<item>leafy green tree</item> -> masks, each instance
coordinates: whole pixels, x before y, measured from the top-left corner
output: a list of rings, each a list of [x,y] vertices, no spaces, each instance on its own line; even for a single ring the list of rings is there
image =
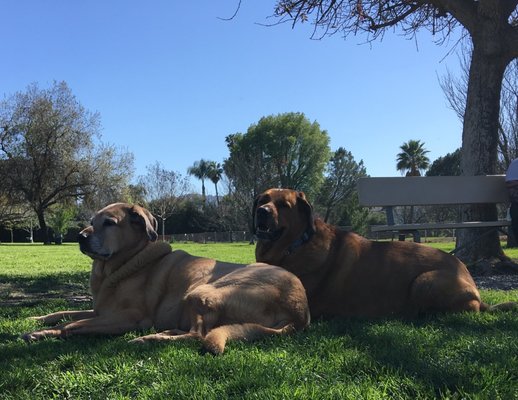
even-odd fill
[[[457,176],[461,175],[460,164],[460,159],[461,153],[460,149],[458,149],[452,153],[449,153],[442,157],[440,157],[433,162],[426,173],[426,176]]]
[[[368,208],[359,205],[359,200],[357,195],[351,195],[341,208],[341,213],[340,218],[337,222],[338,225],[343,226],[350,226],[352,231],[356,232],[363,235],[368,235],[369,225],[384,224],[385,220],[384,216],[380,217],[379,213],[371,213]]]
[[[323,171],[330,156],[329,137],[326,131],[321,129],[317,122],[310,122],[303,113],[285,113],[261,118],[257,123],[250,126],[245,134],[238,133],[227,136],[226,140],[230,155],[224,162],[224,170],[229,182],[229,195],[233,204],[242,214],[242,220],[247,222],[251,229],[251,218],[250,207],[255,197],[263,191],[271,187],[281,187],[304,191],[310,198],[317,194],[323,179]]]
[[[171,217],[167,222],[168,231],[175,234],[182,233],[217,232],[229,229],[221,223],[225,222],[216,206],[210,203],[207,204],[200,195],[185,195],[178,207]]]
[[[188,174],[193,176],[200,180],[202,185],[202,198],[205,203],[206,200],[205,179],[209,179],[210,163],[206,160],[202,159],[195,162],[192,166],[188,168]]]
[[[3,176],[1,192],[8,192],[10,196],[20,197],[37,215],[39,225],[44,235],[44,243],[51,243],[45,216],[49,208],[56,204],[65,203],[71,199],[84,199],[100,197],[100,188],[115,187],[117,182],[126,182],[131,173],[133,160],[131,156],[123,157],[115,161],[117,153],[113,147],[105,145],[96,145],[93,138],[98,138],[100,126],[99,115],[88,112],[77,100],[68,87],[65,82],[56,82],[48,89],[40,89],[37,84],[30,85],[25,92],[19,92],[0,101],[0,172]]]
[[[277,0],[275,14],[281,23],[287,22],[293,25],[310,21],[314,25],[313,35],[319,38],[338,33],[345,37],[353,34],[364,33],[369,41],[383,38],[387,30],[393,30],[411,38],[415,37],[421,29],[427,30],[435,35],[437,44],[448,42],[451,33],[464,29],[464,40],[471,40],[472,48],[467,85],[466,106],[463,113],[462,154],[462,174],[467,176],[493,174],[498,173],[498,156],[500,104],[503,77],[507,66],[518,57],[518,0],[347,0],[343,1],[325,0]],[[467,262],[495,257],[505,259],[497,232],[487,230],[465,229],[457,244],[466,248],[457,254]],[[496,204],[470,206],[465,209],[466,218],[474,220],[493,220],[497,218]],[[485,232],[483,243],[476,239]]]
[[[132,184],[128,185],[123,194],[122,197],[125,202],[133,204],[138,204],[144,206],[146,205],[146,191],[145,186],[140,183]]]
[[[424,148],[424,144],[418,140],[409,140],[409,141],[400,146],[401,152],[397,156],[397,170],[400,171],[407,176],[421,176],[421,171],[425,170],[429,165],[429,159],[426,155],[429,151]]]
[[[329,156],[329,137],[326,131],[321,129],[317,122],[311,123],[303,113],[285,113],[261,118],[258,123],[250,126],[245,134],[239,133],[226,138],[230,152],[230,156],[225,162],[225,173],[231,180],[236,181],[241,178],[236,172],[236,168],[255,168],[255,174],[264,177],[258,180],[260,192],[270,186],[289,188],[303,191],[310,195],[317,192],[322,182],[324,168]]]
[[[50,210],[49,226],[53,230],[54,234],[54,239],[56,244],[62,244],[62,240],[64,236],[69,231],[67,230],[71,227],[71,223],[76,214],[74,207],[63,205],[57,205]]]
[[[10,225],[16,225],[18,222],[23,221],[30,212],[30,209],[22,196],[11,188],[8,184],[9,182],[6,178],[8,171],[3,171],[3,167],[7,164],[0,159],[0,227]]]
[[[437,158],[430,166],[425,176],[456,176],[461,175],[460,164],[461,150],[457,149],[453,153],[449,153],[442,157]],[[423,213],[427,221],[431,222],[438,221],[452,221],[459,220],[461,217],[459,206],[447,205],[449,206],[434,206],[422,207]]]
[[[354,159],[352,153],[340,147],[333,155],[326,167],[326,176],[323,184],[317,197],[317,205],[324,209],[324,221],[328,222],[330,217],[339,204],[346,204],[350,198],[356,194],[356,187],[359,178],[367,176],[365,168],[361,160],[358,164]]]

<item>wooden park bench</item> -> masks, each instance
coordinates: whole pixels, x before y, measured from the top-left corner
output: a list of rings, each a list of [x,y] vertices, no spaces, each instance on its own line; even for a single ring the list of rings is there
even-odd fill
[[[441,221],[422,223],[398,224],[394,223],[393,207],[400,206],[460,205],[494,203],[508,203],[509,199],[504,175],[489,175],[487,176],[444,176],[422,177],[375,177],[361,178],[358,183],[359,201],[361,206],[374,207],[382,207],[386,210],[387,225],[375,225],[371,227],[371,232],[386,232],[399,233],[399,240],[404,240],[406,234],[412,234],[416,242],[420,241],[419,231],[435,229],[488,228],[501,229],[511,224],[509,220],[447,222]]]

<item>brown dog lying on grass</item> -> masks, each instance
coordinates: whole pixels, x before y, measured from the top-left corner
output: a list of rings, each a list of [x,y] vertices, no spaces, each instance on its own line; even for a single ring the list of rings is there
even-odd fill
[[[307,327],[309,323],[309,311],[303,286],[295,276],[282,268],[260,263],[245,265],[226,263],[210,259],[192,256],[183,251],[172,251],[169,243],[155,242],[157,238],[155,218],[144,208],[123,203],[115,203],[99,211],[92,220],[92,225],[80,232],[80,250],[93,259],[90,282],[93,299],[93,310],[83,311],[65,311],[34,318],[46,325],[53,325],[64,320],[72,320],[54,327],[25,334],[24,338],[29,342],[49,337],[65,338],[74,335],[104,334],[114,335],[136,330],[147,330],[153,328],[159,332],[137,338],[132,342],[142,342],[196,338],[202,341],[205,350],[214,354],[223,353],[227,339],[251,340],[265,335],[284,334]]]
[[[516,303],[505,303],[491,307],[481,301],[476,285],[465,265],[457,257],[427,246],[409,242],[377,242],[368,240],[354,233],[344,231],[313,217],[312,207],[303,193],[288,189],[270,189],[258,196],[254,204],[254,230],[259,240],[256,247],[256,260],[281,266],[292,272],[300,278],[306,290],[312,317],[327,316],[359,316],[363,317],[392,316],[415,317],[421,314],[441,312],[482,311],[493,309],[516,309]]]

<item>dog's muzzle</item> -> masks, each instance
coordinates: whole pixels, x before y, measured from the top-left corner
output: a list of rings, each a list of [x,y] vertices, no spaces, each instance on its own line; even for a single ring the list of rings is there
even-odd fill
[[[79,233],[77,237],[78,243],[79,243],[80,251],[84,254],[92,258],[93,259],[106,260],[110,258],[112,254],[106,254],[95,249],[95,243],[92,247],[92,241],[89,233],[84,230]]]
[[[89,249],[88,243],[88,239],[89,235],[83,232],[80,232],[77,236],[77,240],[79,244],[81,252],[86,253]]]
[[[255,220],[255,224],[256,228],[254,233],[258,239],[263,240],[274,241],[278,239],[281,235],[283,231],[283,228],[276,229],[272,229],[271,224],[271,220],[272,218],[270,209],[265,207],[259,207],[256,211]]]

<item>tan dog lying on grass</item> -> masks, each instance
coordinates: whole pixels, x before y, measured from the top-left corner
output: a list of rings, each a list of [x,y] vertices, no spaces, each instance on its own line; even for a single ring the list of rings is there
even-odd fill
[[[254,229],[259,240],[256,247],[256,260],[281,266],[292,272],[300,278],[306,290],[312,317],[327,316],[360,316],[364,317],[391,316],[415,317],[421,314],[441,312],[482,311],[493,309],[516,309],[516,303],[505,303],[491,307],[482,302],[475,283],[465,265],[456,257],[439,250],[424,245],[408,242],[377,242],[368,240],[354,233],[344,231],[313,217],[312,207],[303,193],[288,189],[270,189],[259,195],[254,204]]]
[[[157,238],[155,218],[144,208],[123,203],[115,203],[99,211],[92,220],[92,225],[80,233],[80,250],[93,259],[90,282],[93,299],[93,310],[83,311],[63,311],[35,318],[46,325],[53,325],[64,320],[72,320],[54,327],[25,334],[24,338],[29,342],[49,337],[65,338],[74,335],[86,335],[97,334],[116,335],[135,330],[147,330],[154,328],[158,333],[137,338],[132,342],[140,342],[194,338],[201,340],[205,350],[215,354],[223,353],[227,339],[251,340],[265,335],[284,334],[307,327],[309,323],[309,311],[304,289],[300,281],[292,274],[281,268],[261,263],[246,265],[226,263],[190,255],[183,251],[172,251],[169,243],[155,242]]]

